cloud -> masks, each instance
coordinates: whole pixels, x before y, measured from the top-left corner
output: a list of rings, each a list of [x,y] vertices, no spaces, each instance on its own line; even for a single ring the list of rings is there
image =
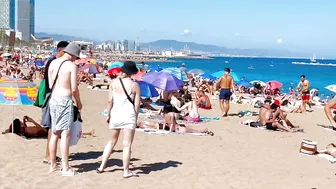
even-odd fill
[[[187,29],[186,29],[180,34],[184,36],[188,36],[192,35],[191,31]]]
[[[282,44],[283,42],[283,40],[281,39],[277,39],[276,44]]]

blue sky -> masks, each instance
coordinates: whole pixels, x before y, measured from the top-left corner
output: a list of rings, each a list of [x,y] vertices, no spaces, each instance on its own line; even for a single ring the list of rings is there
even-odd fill
[[[319,1],[315,0],[188,0],[171,0],[167,1],[143,0],[63,0],[52,1],[48,0],[36,0],[36,31],[87,37],[100,40],[133,39],[138,39],[143,42],[147,42],[162,39],[173,39],[183,41],[190,41],[208,44],[213,44],[233,48],[273,48],[295,50],[323,56],[335,54],[336,38],[335,12],[336,1],[332,0]]]

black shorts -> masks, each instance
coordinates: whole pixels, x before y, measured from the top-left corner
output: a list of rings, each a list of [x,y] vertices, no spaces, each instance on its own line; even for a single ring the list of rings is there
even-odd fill
[[[230,100],[232,94],[230,89],[222,89],[220,90],[219,99],[222,100]]]
[[[271,130],[276,131],[277,129],[277,127],[274,127],[272,123],[267,123],[266,125],[266,129],[269,130]]]

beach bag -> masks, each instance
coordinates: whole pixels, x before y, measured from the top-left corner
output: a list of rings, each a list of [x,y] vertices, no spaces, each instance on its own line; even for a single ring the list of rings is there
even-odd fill
[[[45,99],[44,103],[42,107],[42,116],[41,125],[47,127],[47,126],[50,127],[51,125],[51,119],[49,103],[51,96],[52,93],[55,86],[56,82],[58,78],[59,72],[61,67],[65,61],[69,61],[68,60],[64,60],[60,65],[59,67],[55,78],[50,92],[45,95]]]
[[[82,137],[82,122],[78,120],[74,122],[73,122],[70,128],[70,138],[69,145],[72,146],[76,145],[81,137]]]
[[[37,107],[42,108],[43,104],[44,105],[46,93],[46,81],[44,78],[40,83],[40,84],[38,89],[37,98],[33,105]]]

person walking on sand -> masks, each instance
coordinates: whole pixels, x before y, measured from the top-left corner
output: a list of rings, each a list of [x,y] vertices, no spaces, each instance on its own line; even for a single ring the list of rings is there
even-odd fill
[[[301,93],[302,102],[304,113],[307,109],[306,107],[307,105],[311,108],[309,103],[310,99],[310,84],[308,80],[306,80],[306,76],[302,74],[301,79],[297,87],[297,90],[300,94]]]
[[[333,108],[336,106],[336,97],[335,97],[325,105],[324,110],[327,117],[332,126],[332,129],[335,130],[336,130],[336,121],[332,115],[332,113],[331,113]]]
[[[53,61],[50,65],[48,74],[49,82],[49,86],[51,86],[52,94],[49,102],[52,125],[51,124],[52,133],[50,139],[49,147],[50,153],[50,172],[53,172],[57,170],[56,160],[56,156],[58,139],[61,138],[60,145],[61,152],[62,156],[62,170],[61,172],[62,176],[72,176],[77,175],[76,171],[70,168],[68,158],[69,160],[69,151],[70,129],[74,119],[74,109],[72,97],[75,99],[78,110],[82,110],[82,105],[79,92],[77,81],[77,67],[74,62],[75,60],[79,58],[81,50],[79,46],[74,43],[70,43],[64,50],[64,55],[57,59]]]
[[[225,72],[223,76],[217,81],[216,86],[217,89],[220,89],[219,100],[220,98],[220,107],[222,111],[223,115],[223,117],[226,117],[228,114],[230,107],[230,99],[233,92],[234,94],[234,81],[230,73],[231,70],[229,68],[225,68]]]
[[[111,81],[109,95],[108,107],[107,111],[108,113],[107,122],[109,125],[109,127],[112,131],[112,137],[105,147],[102,157],[102,161],[100,167],[96,169],[97,174],[103,173],[107,162],[118,140],[121,130],[123,130],[124,137],[123,140],[123,164],[124,170],[123,177],[125,178],[138,177],[138,175],[130,171],[129,169],[131,154],[131,148],[134,138],[136,125],[140,107],[140,88],[138,84],[131,79],[131,76],[137,73],[138,71],[135,63],[130,61],[126,61],[122,67],[122,74],[117,78]]]
[[[44,72],[45,86],[46,90],[45,93],[47,93],[50,91],[48,73],[51,62],[57,58],[60,58],[64,53],[63,51],[69,43],[70,42],[64,41],[62,41],[57,44],[57,51],[55,56],[53,56],[47,61]],[[51,129],[51,125],[44,126],[44,128],[48,130],[48,137],[47,141],[45,158],[43,159],[43,163],[50,164],[50,159],[49,146],[50,138],[52,133],[50,127]],[[56,160],[58,163],[61,159],[62,158],[56,157]]]

